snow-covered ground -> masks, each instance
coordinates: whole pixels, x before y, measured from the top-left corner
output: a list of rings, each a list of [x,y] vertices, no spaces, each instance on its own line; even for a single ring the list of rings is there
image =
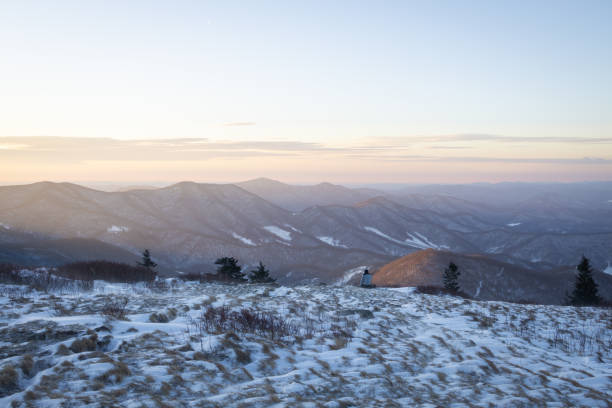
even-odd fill
[[[92,292],[52,294],[28,291],[21,287],[0,285],[0,407],[108,406],[145,407],[170,406],[239,407],[458,406],[494,406],[609,407],[612,399],[612,312],[608,309],[523,305],[496,302],[477,302],[459,298],[422,295],[409,288],[394,289],[326,286],[277,287],[261,285],[231,285],[180,283],[154,292],[141,285],[96,284]],[[267,313],[286,326],[265,331],[216,330],[205,325],[204,312],[225,306],[227,312],[245,310]],[[110,318],[114,310],[123,298],[127,299],[125,319]]]

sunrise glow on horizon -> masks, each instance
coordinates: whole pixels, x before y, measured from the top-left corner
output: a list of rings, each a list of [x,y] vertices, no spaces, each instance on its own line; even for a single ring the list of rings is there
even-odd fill
[[[526,3],[474,1],[404,2],[188,2],[143,2],[18,1],[0,4],[0,113],[0,184],[18,184],[45,180],[79,182],[234,182],[262,176],[297,183],[453,183],[519,181],[571,182],[612,179],[612,24],[612,3],[604,1],[567,2],[539,1]]]

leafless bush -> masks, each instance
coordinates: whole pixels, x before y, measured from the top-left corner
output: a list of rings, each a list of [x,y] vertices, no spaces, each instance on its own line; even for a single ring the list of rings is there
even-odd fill
[[[551,346],[559,349],[567,353],[578,354],[582,355],[592,353],[597,353],[608,354],[612,348],[612,337],[606,329],[602,327],[598,327],[585,323],[582,327],[571,330],[562,327],[557,323],[548,339]]]
[[[129,302],[128,298],[124,296],[122,296],[115,298],[107,298],[103,306],[102,310],[102,314],[109,317],[119,320],[126,320],[127,306]]]
[[[180,278],[185,281],[199,281],[199,283],[202,279],[202,275],[198,273],[188,273],[181,275]]]
[[[54,275],[54,270],[41,269],[31,270],[24,270],[17,266],[9,264],[0,264],[0,283],[16,285],[24,285],[36,290],[47,292],[53,291],[56,292],[73,292],[90,291],[93,287],[93,282],[88,280],[72,279]]]
[[[416,286],[416,293],[426,294],[431,295],[447,295],[458,296],[463,298],[470,299],[470,296],[464,292],[460,291],[452,291],[442,287],[431,285]]]
[[[149,317],[149,321],[155,323],[167,323],[170,321],[175,319],[177,315],[177,310],[174,308],[169,308],[166,312],[152,313]]]
[[[98,260],[96,261],[90,261],[76,262],[64,265],[58,268],[55,273],[66,278],[78,280],[102,280],[110,282],[123,283],[147,282],[155,280],[157,274],[150,269],[140,266],[136,266],[123,263]]]
[[[18,391],[18,373],[12,365],[7,365],[0,370],[0,397],[10,395]]]
[[[155,292],[159,292],[161,293],[169,291],[172,287],[164,280],[153,280],[145,283],[145,287],[150,290]]]
[[[95,351],[97,346],[97,338],[98,340],[97,334],[93,333],[90,336],[74,340],[70,346],[69,345],[69,350],[75,353],[79,353],[89,351]]]
[[[228,306],[215,307],[209,306],[203,310],[198,318],[192,321],[192,323],[200,333],[223,333],[227,332],[242,333],[250,333],[268,337],[272,339],[279,339],[288,335],[297,334],[299,328],[295,325],[281,318],[270,312],[253,311],[245,308],[233,312]]]

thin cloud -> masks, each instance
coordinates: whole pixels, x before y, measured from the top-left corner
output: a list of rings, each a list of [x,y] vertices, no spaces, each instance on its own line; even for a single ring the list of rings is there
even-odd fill
[[[578,158],[511,158],[489,157],[445,157],[431,156],[401,155],[390,156],[354,155],[355,158],[379,160],[389,162],[409,162],[413,161],[434,162],[443,162],[480,163],[490,162],[505,163],[529,163],[552,164],[580,165],[599,164],[607,165],[612,163],[612,159],[590,157]]]
[[[448,146],[438,145],[436,146],[429,146],[426,148],[431,149],[450,150],[469,149],[473,148],[470,146]]]
[[[256,122],[228,122],[227,124],[226,122],[223,126],[233,127],[250,126],[255,126],[256,124]]]
[[[431,143],[481,142],[515,143],[520,144],[535,144],[540,143],[549,144],[612,144],[612,138],[576,137],[548,137],[514,136],[509,136],[490,134],[465,133],[465,134],[444,135],[432,136],[411,136],[387,138],[375,138],[373,145],[380,143],[389,147],[408,147],[416,144]]]
[[[380,145],[350,146],[331,147],[320,143],[293,141],[213,141],[202,138],[128,140],[105,138],[41,137],[0,137],[0,160],[9,159],[23,163],[43,162],[56,163],[94,161],[200,161],[218,159],[234,159],[260,157],[303,157],[315,160],[336,159],[358,160],[362,159],[383,162],[452,162],[475,163],[486,162],[509,163],[541,163],[571,165],[612,165],[612,159],[603,157],[562,158],[540,158],[461,156],[446,157],[439,155],[419,155],[417,151],[388,143]],[[429,145],[428,149],[443,151],[465,149],[470,147],[453,145]],[[486,136],[480,134],[481,141]]]
[[[327,147],[317,143],[293,141],[217,141],[213,142],[203,138],[177,139],[123,140],[106,138],[44,137],[0,137],[0,145],[6,148],[0,150],[0,157],[9,155],[11,159],[62,161],[83,161],[87,160],[110,161],[182,161],[203,160],[219,158],[233,158],[263,156],[294,156],[314,153],[335,152],[339,149]]]

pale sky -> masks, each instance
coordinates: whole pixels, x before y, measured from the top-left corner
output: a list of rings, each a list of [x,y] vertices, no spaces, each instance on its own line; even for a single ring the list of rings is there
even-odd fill
[[[229,182],[262,176],[293,182],[396,183],[400,182],[557,181],[612,180],[612,1],[327,1],[317,2],[277,1],[0,1],[0,184],[46,180],[84,182],[100,181],[171,182],[184,180]]]

